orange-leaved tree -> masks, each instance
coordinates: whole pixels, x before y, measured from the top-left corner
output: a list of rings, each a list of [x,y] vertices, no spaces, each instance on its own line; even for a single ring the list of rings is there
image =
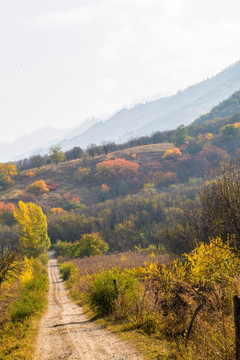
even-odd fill
[[[44,180],[38,180],[40,181],[36,181],[30,185],[26,188],[26,191],[32,193],[36,195],[40,195],[49,191],[49,189]]]
[[[8,225],[11,225],[14,221],[13,213],[15,209],[15,205],[12,203],[7,203],[5,204],[4,202],[0,201],[0,223]]]
[[[104,161],[97,164],[97,172],[96,174],[98,178],[103,179],[108,179],[110,180],[116,178],[130,178],[135,177],[138,173],[139,166],[140,165],[135,162],[120,158],[116,158],[118,159]]]
[[[105,193],[109,192],[110,191],[110,187],[106,184],[104,182],[101,186],[101,191]]]

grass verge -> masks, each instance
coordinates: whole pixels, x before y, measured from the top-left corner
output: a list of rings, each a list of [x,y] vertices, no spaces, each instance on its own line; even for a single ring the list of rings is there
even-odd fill
[[[46,307],[47,302],[48,280],[46,270],[40,265],[38,261],[34,261],[34,271],[32,279],[28,281],[20,287],[18,294],[14,302],[9,307],[9,313],[8,320],[4,321],[0,326],[0,360],[29,360],[33,358],[34,348],[37,332],[38,324],[41,316]]]

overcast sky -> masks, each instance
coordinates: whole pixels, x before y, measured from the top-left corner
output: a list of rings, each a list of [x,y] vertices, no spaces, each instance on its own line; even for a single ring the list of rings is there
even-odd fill
[[[0,141],[11,141],[20,135],[41,127],[51,125],[58,128],[66,128],[82,121],[91,116],[104,117],[125,106],[141,100],[150,98],[157,94],[170,94],[213,75],[240,59],[240,0],[68,0],[0,0],[0,114],[1,124]]]

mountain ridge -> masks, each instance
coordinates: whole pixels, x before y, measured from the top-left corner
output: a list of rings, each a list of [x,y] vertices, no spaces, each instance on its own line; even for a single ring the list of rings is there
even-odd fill
[[[8,154],[8,158],[20,159],[20,154],[28,157],[34,154],[39,153],[43,155],[48,152],[49,142],[52,144],[60,144],[65,151],[77,146],[84,148],[93,143],[98,144],[108,141],[112,141],[122,143],[132,138],[148,135],[154,132],[159,131],[171,130],[182,124],[188,125],[201,116],[208,113],[215,106],[240,89],[240,60],[212,77],[204,80],[170,96],[147,102],[136,105],[129,109],[124,108],[117,112],[105,121],[93,118],[88,120],[74,128],[65,130],[63,136],[56,136],[43,141],[42,143],[24,151],[20,150],[21,146],[14,145],[15,156],[9,156],[10,152],[0,144],[0,153],[4,153]]]
[[[132,109],[123,109],[105,121],[99,122],[80,135],[79,137],[74,139],[74,145],[76,145],[78,140],[78,145],[84,147],[91,143],[99,144],[104,141],[116,141],[121,143],[128,140],[132,137],[137,137],[151,134],[152,132],[159,131],[170,130],[181,124],[188,125],[200,116],[209,112],[212,108],[231,95],[236,91],[240,89],[240,61],[222,71],[213,77],[196,84],[190,86],[183,91],[179,91],[174,95],[142,104],[135,105]],[[64,145],[65,149],[73,147],[70,140],[59,143]]]

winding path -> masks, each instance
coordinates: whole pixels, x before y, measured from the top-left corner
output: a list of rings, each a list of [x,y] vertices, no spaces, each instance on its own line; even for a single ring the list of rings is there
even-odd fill
[[[55,259],[50,259],[48,265],[49,287],[49,298],[48,309],[41,321],[34,358],[34,360],[55,360],[59,359],[82,360],[142,360],[142,357],[126,343],[113,334],[87,319],[83,312],[82,308],[78,306],[69,299],[60,276],[58,266]]]

